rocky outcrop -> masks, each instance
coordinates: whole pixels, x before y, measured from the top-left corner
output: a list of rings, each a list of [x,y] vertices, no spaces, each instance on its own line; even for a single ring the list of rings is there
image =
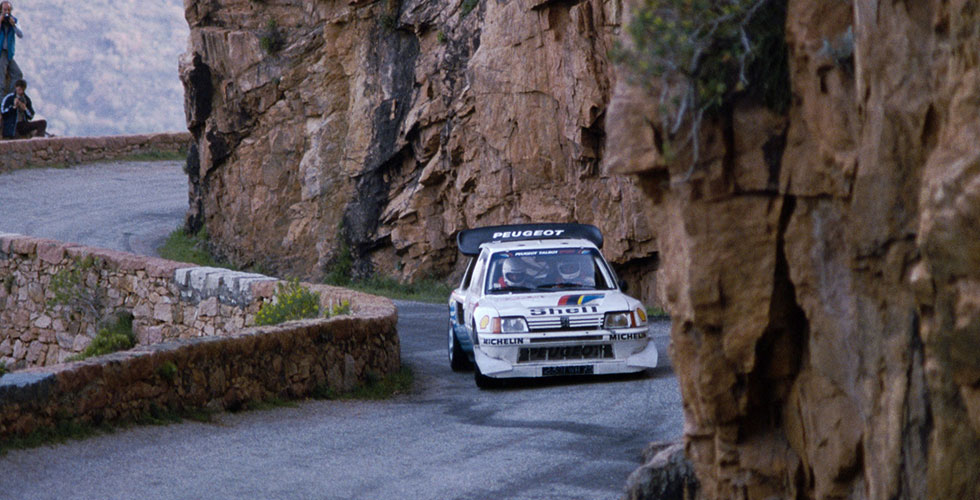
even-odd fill
[[[698,485],[692,465],[685,455],[683,443],[678,442],[672,443],[655,442],[650,444],[644,452],[644,465],[633,472],[627,480],[625,500],[695,500],[698,490]]]
[[[185,13],[191,28],[191,45],[181,62],[188,125],[196,140],[189,166],[193,195],[187,221],[193,230],[205,225],[216,250],[240,264],[257,264],[269,270],[318,278],[350,252],[356,274],[378,271],[411,278],[459,269],[453,237],[458,230],[481,225],[535,221],[579,221],[597,224],[606,235],[606,254],[650,300],[658,261],[652,205],[631,178],[603,173],[598,165],[604,154],[605,116],[614,81],[608,58],[621,15],[619,1],[593,0],[566,2],[531,0],[504,2],[396,0],[361,2],[187,0]]]
[[[704,128],[701,161],[688,179],[688,164],[667,162],[657,141],[655,102],[642,90],[619,83],[608,117],[607,168],[614,172],[636,174],[665,218],[659,239],[663,271],[659,284],[673,319],[671,358],[678,373],[685,404],[687,451],[699,478],[703,498],[980,499],[980,263],[980,170],[976,147],[980,132],[979,6],[973,1],[898,2],[789,0],[785,35],[789,44],[793,102],[787,117],[777,116],[746,101],[736,103],[732,112]]]

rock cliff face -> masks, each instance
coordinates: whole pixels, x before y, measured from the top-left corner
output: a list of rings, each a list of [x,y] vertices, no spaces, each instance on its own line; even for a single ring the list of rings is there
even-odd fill
[[[410,278],[458,270],[455,231],[480,225],[536,221],[579,221],[595,223],[606,234],[606,254],[648,299],[653,299],[653,274],[658,262],[652,206],[632,178],[604,173],[598,166],[604,153],[604,118],[614,83],[608,59],[621,13],[619,0],[478,2],[471,0],[439,2],[420,0],[349,1],[247,0],[185,0],[186,16],[191,27],[191,45],[181,64],[188,124],[197,142],[188,162],[192,187],[189,227],[206,227],[217,251],[242,264],[256,264],[270,270],[317,279],[350,251],[358,275],[375,270]]]
[[[681,383],[687,420],[686,443],[706,498],[885,499],[980,499],[980,266],[980,5],[972,1],[905,2],[789,0],[786,27],[790,56],[793,101],[788,117],[777,117],[748,103],[737,104],[731,115],[704,129],[702,162],[687,181],[687,165],[666,162],[654,139],[655,107],[648,95],[619,81],[607,120],[608,171],[636,174],[666,220],[659,237],[663,272],[659,285],[674,320],[671,355]],[[846,50],[853,34],[853,52]]]
[[[192,43],[182,63],[188,124],[197,142],[188,163],[192,184],[191,227],[206,226],[218,250],[235,260],[317,277],[349,249],[361,274],[372,268],[412,276],[456,267],[452,233],[476,225],[535,220],[579,220],[596,223],[608,235],[607,255],[637,277],[662,262],[658,288],[674,319],[671,354],[685,399],[687,452],[700,479],[703,498],[891,499],[980,498],[980,311],[980,5],[971,0],[925,0],[914,2],[788,0],[786,28],[793,100],[786,117],[741,101],[723,118],[705,125],[698,168],[667,162],[660,148],[656,101],[615,74],[606,57],[629,4],[602,0],[485,2],[237,0],[185,1]]]

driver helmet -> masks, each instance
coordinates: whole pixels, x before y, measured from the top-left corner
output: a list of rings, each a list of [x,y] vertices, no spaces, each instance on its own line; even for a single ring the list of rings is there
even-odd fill
[[[525,286],[529,277],[525,266],[520,263],[518,258],[509,258],[503,261],[502,271],[505,284],[510,287],[517,286]]]
[[[570,282],[568,281],[573,281],[581,277],[582,271],[581,263],[577,260],[567,259],[558,263],[558,271],[563,281]]]

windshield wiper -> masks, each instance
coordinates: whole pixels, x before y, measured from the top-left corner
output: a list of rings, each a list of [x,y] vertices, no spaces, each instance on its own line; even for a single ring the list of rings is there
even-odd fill
[[[549,289],[589,289],[585,285],[577,283],[553,283],[549,284],[540,285],[536,288],[540,290]]]

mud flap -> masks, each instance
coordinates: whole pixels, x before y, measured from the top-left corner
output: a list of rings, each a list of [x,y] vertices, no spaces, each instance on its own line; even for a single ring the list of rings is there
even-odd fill
[[[485,375],[492,375],[513,370],[513,365],[505,361],[489,357],[480,349],[475,347],[473,350],[475,363],[477,363],[481,372]]]
[[[627,366],[633,367],[656,368],[658,363],[658,353],[655,344],[651,340],[643,350],[628,357],[626,361]]]

